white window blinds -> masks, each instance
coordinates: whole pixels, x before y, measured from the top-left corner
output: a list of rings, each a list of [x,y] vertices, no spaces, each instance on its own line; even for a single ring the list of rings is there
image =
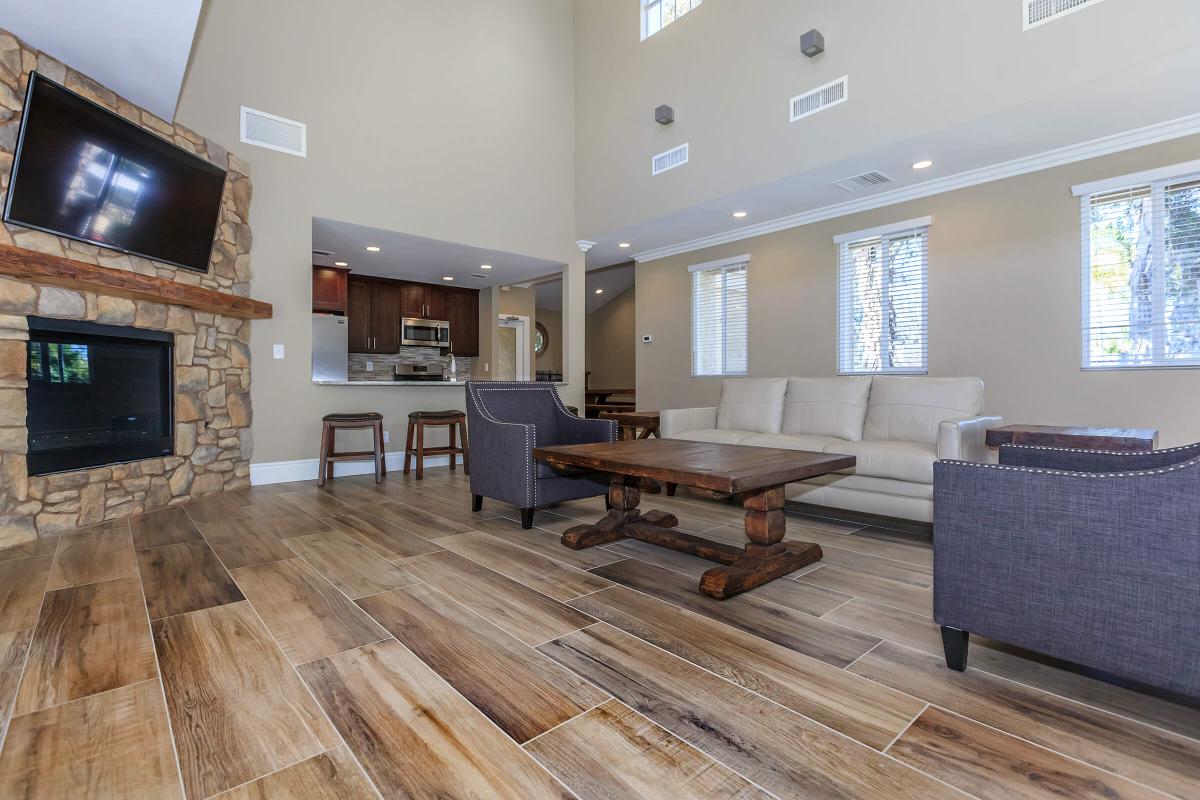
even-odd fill
[[[748,269],[749,255],[690,267],[692,282],[692,376],[746,375],[748,367]]]
[[[840,374],[926,373],[928,368],[927,234],[931,219],[924,218],[835,237],[839,254],[838,279],[838,369]]]
[[[1084,369],[1109,369],[1186,366],[1200,366],[1200,173],[1194,171],[1179,177],[1161,177],[1147,173],[1141,176],[1153,179],[1116,187],[1097,185],[1075,188],[1082,200],[1082,352]]]

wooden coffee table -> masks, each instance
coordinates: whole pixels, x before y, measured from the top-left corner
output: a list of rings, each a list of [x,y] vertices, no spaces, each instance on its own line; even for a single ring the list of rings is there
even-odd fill
[[[562,545],[578,550],[630,537],[693,555],[724,565],[707,570],[700,580],[700,592],[721,600],[751,589],[821,559],[821,547],[813,542],[785,541],[784,485],[853,467],[857,460],[852,456],[792,450],[676,440],[644,439],[538,448],[533,451],[534,459],[563,470],[580,469],[610,473],[611,483],[607,497],[612,509],[595,524],[574,526],[562,535]],[[745,509],[745,531],[749,541],[743,549],[675,530],[679,520],[667,511],[639,511],[642,481],[646,478],[701,488],[710,492],[739,497]]]

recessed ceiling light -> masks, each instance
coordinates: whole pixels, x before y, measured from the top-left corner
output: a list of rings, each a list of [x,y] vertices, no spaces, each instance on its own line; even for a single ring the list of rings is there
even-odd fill
[[[918,170],[925,169],[932,166],[934,162],[931,160],[921,160],[912,164],[912,168]]]
[[[618,247],[623,249],[631,247],[631,244],[628,242],[619,242]]]
[[[335,260],[334,265],[338,267],[347,267],[349,263],[342,261],[336,261]]]
[[[455,280],[453,276],[443,276],[442,279],[444,281],[453,281]]]
[[[370,252],[380,252],[381,248],[378,246],[371,245],[373,246],[366,246],[366,250]]]
[[[748,212],[739,210],[732,213],[732,217],[740,219],[748,216]]]
[[[595,290],[595,294],[603,294],[603,290],[604,291],[602,288],[598,288]]]
[[[488,264],[484,264],[479,267],[483,270],[489,270],[493,268],[492,265]]]

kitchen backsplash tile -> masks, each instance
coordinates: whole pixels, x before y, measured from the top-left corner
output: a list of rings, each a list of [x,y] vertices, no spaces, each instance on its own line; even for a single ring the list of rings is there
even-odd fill
[[[447,359],[437,348],[406,346],[397,354],[368,354],[350,353],[348,359],[348,379],[354,381],[378,381],[393,382],[394,368],[396,364],[408,364],[427,365],[430,371],[440,375]],[[457,380],[468,380],[474,359],[465,357],[455,357]],[[368,371],[367,366],[368,361],[373,364],[373,371]]]

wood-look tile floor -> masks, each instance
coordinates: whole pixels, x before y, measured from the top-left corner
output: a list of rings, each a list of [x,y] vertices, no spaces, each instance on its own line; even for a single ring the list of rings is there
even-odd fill
[[[576,552],[560,547],[562,530],[603,513],[602,498],[571,502],[538,514],[534,531],[521,530],[510,507],[492,502],[473,515],[465,475],[429,469],[423,482],[393,474],[379,487],[368,477],[262,487],[217,496],[0,553],[0,797],[637,798],[1200,798],[1200,708],[1110,682],[996,643],[974,640],[968,671],[946,670],[931,617],[932,554],[926,537],[808,516],[789,516],[788,536],[820,543],[824,560],[724,603],[697,594],[697,580],[709,562],[631,541]],[[697,536],[741,543],[739,508],[687,497],[646,496],[645,506],[669,509]]]

